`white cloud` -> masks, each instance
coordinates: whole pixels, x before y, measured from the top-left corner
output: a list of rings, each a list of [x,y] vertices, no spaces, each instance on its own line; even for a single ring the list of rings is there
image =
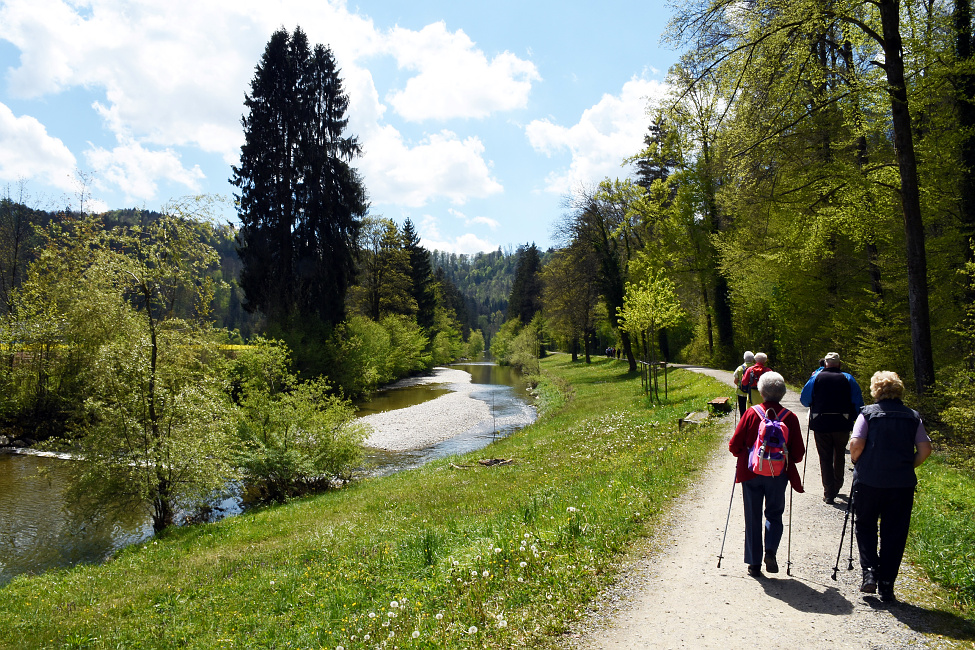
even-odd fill
[[[452,208],[448,209],[448,213],[458,219],[463,221],[465,226],[469,227],[475,225],[481,225],[489,227],[491,230],[495,230],[500,227],[500,223],[497,220],[486,217],[480,216],[472,218],[461,212]]]
[[[570,127],[561,126],[546,119],[532,121],[526,128],[526,135],[533,149],[550,156],[567,151],[571,154],[570,167],[551,173],[546,180],[546,191],[563,194],[582,184],[597,182],[607,176],[614,177],[620,175],[621,160],[640,151],[650,122],[646,112],[649,99],[662,97],[668,89],[664,83],[640,78],[633,78],[623,86],[619,95],[604,95],[596,105],[584,111],[578,123]]]
[[[431,215],[424,215],[418,226],[418,231],[421,241],[421,245],[429,250],[436,250],[459,254],[472,254],[480,252],[497,250],[498,245],[482,239],[471,233],[466,233],[452,238],[443,236],[439,229],[439,221]]]
[[[471,198],[483,198],[503,191],[502,185],[492,177],[490,169],[483,157],[484,147],[479,138],[471,137],[462,140],[448,130],[431,135],[415,146],[408,146],[396,129],[387,126],[372,134],[368,140],[360,168],[367,180],[371,200],[380,203],[392,203],[413,207],[420,207],[437,198],[445,198],[458,206]]]
[[[35,118],[28,116],[16,117],[6,104],[0,103],[0,179],[8,182],[23,179],[40,179],[54,187],[63,190],[73,190],[76,159],[60,139],[48,135],[45,127]]]
[[[126,0],[4,0],[0,6],[0,37],[17,47],[21,58],[6,70],[7,90],[18,97],[29,100],[83,88],[98,99],[91,105],[120,146],[101,145],[87,154],[109,176],[101,181],[120,184],[135,198],[154,195],[162,178],[190,186],[201,176],[182,167],[172,149],[218,154],[228,165],[237,162],[243,138],[240,122],[244,96],[271,32],[283,26],[291,31],[299,23],[311,42],[328,44],[335,54],[350,101],[350,132],[358,134],[368,153],[360,165],[373,199],[415,207],[442,196],[457,204],[502,191],[499,183],[492,177],[481,139],[444,133],[428,135],[414,146],[383,119],[386,111],[367,66],[381,56],[390,56],[413,75],[391,98],[396,111],[412,120],[453,117],[476,117],[524,106],[533,82],[539,78],[534,65],[505,51],[490,59],[461,31],[449,32],[441,22],[415,32],[403,29],[377,30],[371,19],[350,11],[344,0],[318,2],[247,0],[217,2]]]
[[[150,151],[134,141],[124,141],[111,150],[94,146],[85,153],[87,163],[95,175],[95,187],[104,190],[113,185],[125,194],[127,202],[156,199],[158,190],[158,181],[162,179],[185,186],[190,192],[200,192],[200,182],[206,177],[197,165],[188,170],[183,166],[177,153],[169,149],[158,151]]]
[[[402,68],[419,71],[417,75],[409,79],[403,89],[392,92],[386,97],[398,114],[410,121],[458,118],[483,118],[497,111],[506,111],[525,107],[533,82],[541,79],[535,65],[506,51],[489,60],[483,51],[476,49],[475,45],[463,31],[448,32],[443,21],[426,26],[418,32],[396,27],[389,32],[388,46]]]

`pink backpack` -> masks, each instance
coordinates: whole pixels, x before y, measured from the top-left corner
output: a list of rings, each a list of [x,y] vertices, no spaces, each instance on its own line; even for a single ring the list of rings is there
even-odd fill
[[[748,462],[748,469],[758,475],[775,477],[780,475],[787,469],[788,459],[788,450],[787,445],[789,433],[788,427],[781,421],[791,412],[783,407],[777,415],[770,409],[765,413],[759,405],[752,407],[762,419],[758,429],[758,434],[749,453]]]

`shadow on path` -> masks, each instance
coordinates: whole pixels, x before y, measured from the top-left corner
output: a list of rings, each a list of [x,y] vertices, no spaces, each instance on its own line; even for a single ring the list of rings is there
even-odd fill
[[[875,610],[886,610],[899,621],[911,629],[920,633],[937,635],[956,640],[975,642],[975,623],[953,613],[930,609],[905,602],[885,603],[875,596],[866,596],[863,601]]]
[[[853,610],[854,606],[840,592],[836,587],[826,586],[826,591],[820,591],[805,583],[795,578],[775,579],[761,578],[760,582],[767,595],[781,601],[794,609],[798,611],[827,615],[849,615]]]

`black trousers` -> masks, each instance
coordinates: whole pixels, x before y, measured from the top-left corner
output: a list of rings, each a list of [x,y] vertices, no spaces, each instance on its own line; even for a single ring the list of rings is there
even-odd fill
[[[857,483],[855,487],[854,504],[856,519],[855,530],[859,552],[861,569],[872,569],[878,582],[893,585],[899,570],[907,540],[915,491],[915,487],[895,488],[878,488]],[[878,549],[878,519],[879,523],[879,554]]]
[[[850,432],[843,431],[837,432],[828,432],[814,431],[814,435],[821,467],[822,482],[824,487],[824,495],[827,499],[836,497],[843,484],[844,480],[846,446],[850,438]]]
[[[745,411],[748,407],[747,405],[748,397],[741,395],[737,395],[738,404],[739,416],[743,416]]]

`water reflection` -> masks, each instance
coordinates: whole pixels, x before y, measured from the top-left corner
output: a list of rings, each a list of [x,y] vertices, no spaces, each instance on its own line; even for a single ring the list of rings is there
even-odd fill
[[[30,456],[0,454],[0,585],[22,573],[35,572],[87,562],[101,561],[123,546],[145,539],[152,535],[152,525],[143,517],[129,513],[112,520],[92,519],[66,501],[64,493],[67,485],[71,461]]]

